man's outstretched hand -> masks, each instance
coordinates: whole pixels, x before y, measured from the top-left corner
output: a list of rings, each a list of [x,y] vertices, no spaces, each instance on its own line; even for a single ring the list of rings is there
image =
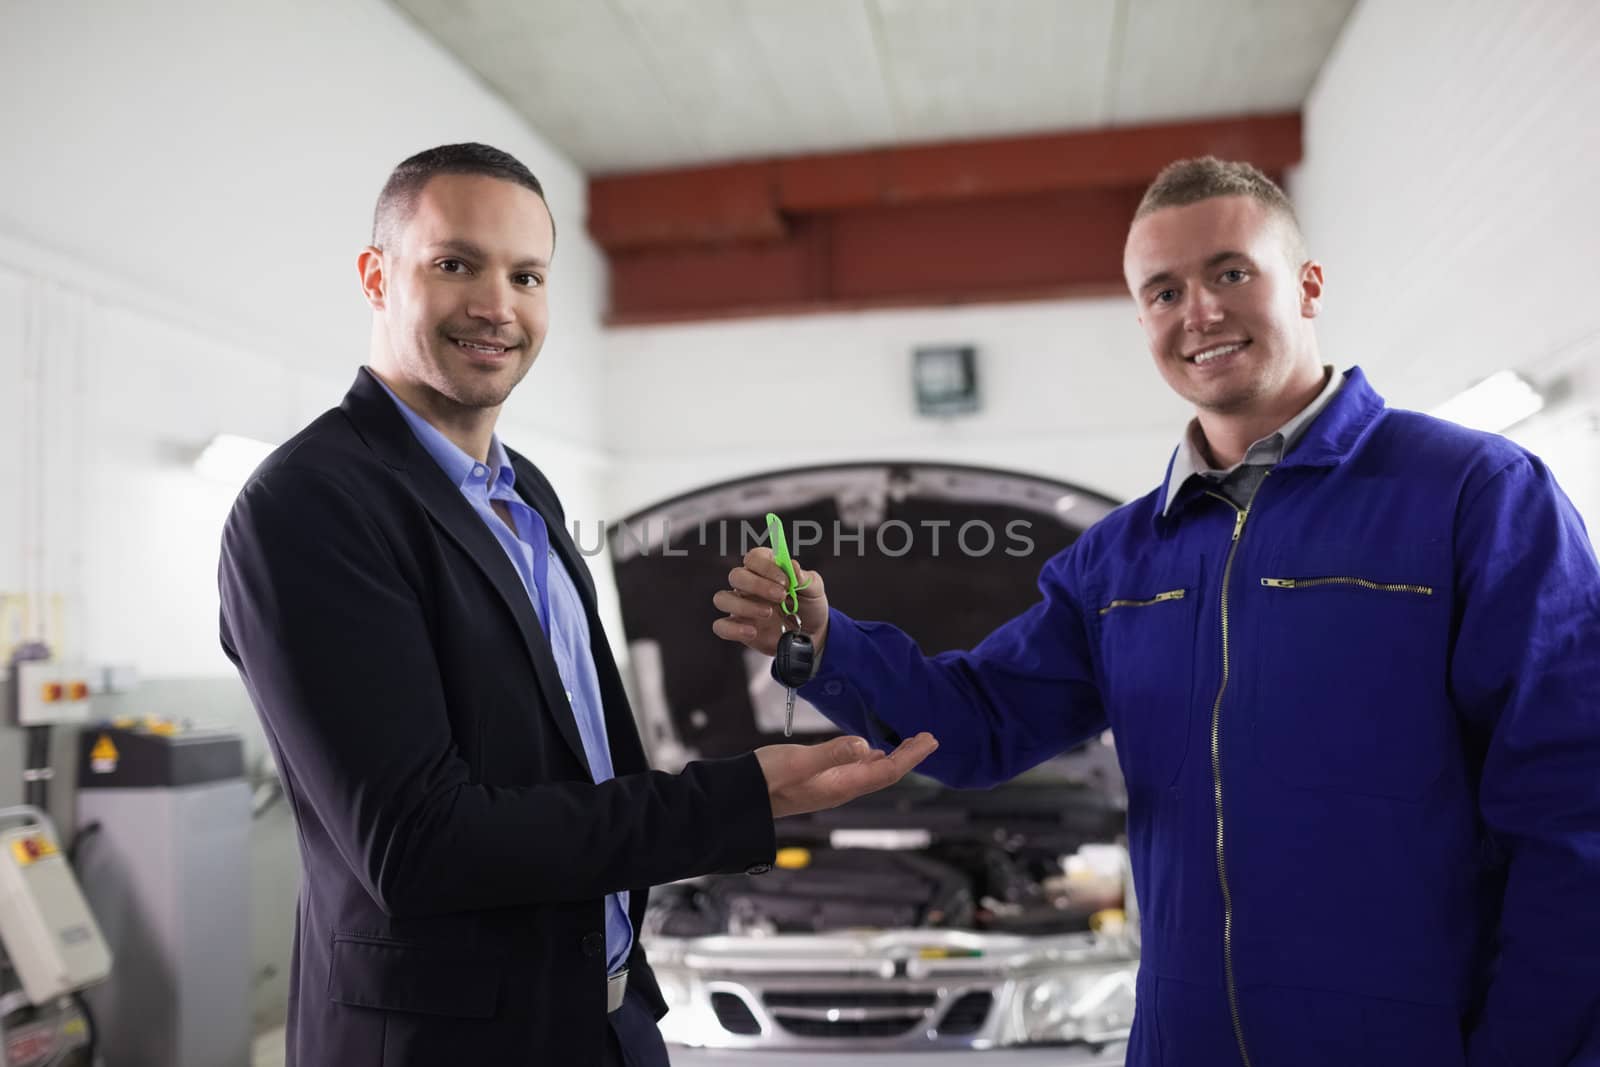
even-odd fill
[[[931,734],[923,732],[904,741],[888,756],[873,748],[861,737],[844,737],[816,745],[779,744],[762,747],[755,751],[767,783],[774,818],[833,808],[855,798],[890,786],[932,754],[938,744]]]

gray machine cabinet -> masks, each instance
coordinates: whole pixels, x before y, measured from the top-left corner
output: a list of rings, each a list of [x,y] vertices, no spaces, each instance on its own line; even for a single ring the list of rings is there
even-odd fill
[[[250,914],[248,889],[251,794],[242,776],[242,754],[234,734],[168,738],[120,731],[86,731],[77,810],[80,828],[98,822],[100,830],[84,840],[78,860],[85,894],[116,958],[110,980],[86,994],[96,1016],[100,1050],[107,1067],[250,1067]],[[90,751],[101,736],[110,736],[121,757],[110,772],[104,759],[91,767]]]

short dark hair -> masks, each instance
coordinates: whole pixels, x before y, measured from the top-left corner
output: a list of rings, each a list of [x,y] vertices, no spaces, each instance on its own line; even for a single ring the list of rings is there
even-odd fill
[[[1165,167],[1148,187],[1135,214],[1135,221],[1161,208],[1184,206],[1220,196],[1246,196],[1264,205],[1285,224],[1291,254],[1302,262],[1307,258],[1303,234],[1291,202],[1281,188],[1264,173],[1248,162],[1226,161],[1210,156],[1177,160]]]
[[[532,191],[548,206],[541,183],[527,167],[509,153],[481,143],[471,142],[438,146],[422,151],[401,162],[390,174],[378,198],[374,213],[371,244],[380,249],[392,244],[399,230],[410,219],[422,190],[431,179],[439,175],[481,175],[514,183]]]

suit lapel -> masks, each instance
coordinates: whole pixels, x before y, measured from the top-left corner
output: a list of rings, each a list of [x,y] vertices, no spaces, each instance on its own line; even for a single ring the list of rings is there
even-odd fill
[[[363,367],[342,407],[383,462],[401,476],[436,523],[486,575],[513,616],[531,660],[539,688],[557,728],[579,762],[592,776],[572,708],[566,697],[551,647],[516,569],[490,529],[417,440],[383,388]]]

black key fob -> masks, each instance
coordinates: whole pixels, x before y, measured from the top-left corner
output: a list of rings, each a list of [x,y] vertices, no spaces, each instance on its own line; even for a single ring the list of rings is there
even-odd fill
[[[809,636],[799,631],[786,631],[779,639],[775,655],[773,673],[780,683],[791,689],[799,688],[810,680],[815,666],[814,646]]]

